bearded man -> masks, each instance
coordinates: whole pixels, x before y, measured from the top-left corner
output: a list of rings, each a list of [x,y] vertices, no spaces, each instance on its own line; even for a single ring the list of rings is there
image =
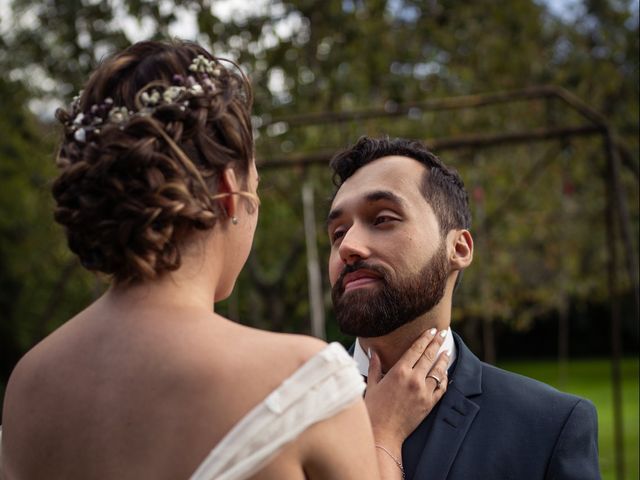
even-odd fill
[[[448,378],[424,378],[435,388],[448,381],[448,388],[441,401],[404,443],[401,452],[391,452],[402,464],[407,479],[441,480],[556,479],[599,479],[596,411],[591,402],[556,390],[540,382],[499,369],[480,361],[450,329],[453,293],[462,273],[472,262],[473,252],[468,195],[458,174],[447,167],[420,142],[400,139],[362,137],[354,146],[336,155],[331,162],[336,189],[327,223],[331,246],[329,270],[335,314],[342,331],[357,337],[352,353],[365,377],[376,378],[369,388],[374,388],[416,338],[426,330],[435,328],[446,336],[441,348],[449,354]]]

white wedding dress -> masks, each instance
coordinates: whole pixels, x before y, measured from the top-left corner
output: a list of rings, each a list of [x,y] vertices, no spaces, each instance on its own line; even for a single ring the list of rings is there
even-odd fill
[[[365,384],[353,360],[339,343],[332,343],[310,359],[289,377],[264,400],[254,408],[241,420],[234,427],[210,453],[192,476],[190,480],[244,480],[267,464],[287,443],[294,440],[306,429],[315,423],[333,416],[362,396]]]
[[[339,343],[331,343],[311,358],[283,382],[234,426],[228,434],[217,444],[192,475],[190,480],[244,480],[262,468],[288,443],[294,440],[311,425],[337,414],[363,395],[365,384],[353,360]],[[0,442],[3,431],[0,426]]]

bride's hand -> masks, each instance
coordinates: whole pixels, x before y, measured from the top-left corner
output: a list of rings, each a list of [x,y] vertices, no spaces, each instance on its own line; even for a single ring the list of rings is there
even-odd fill
[[[436,358],[438,350],[444,340],[444,336],[432,329],[423,333],[402,356],[386,375],[382,376],[380,359],[374,351],[371,355],[365,401],[371,420],[376,442],[399,448],[405,440],[429,413],[446,391],[448,382],[447,376],[448,354],[443,352]]]

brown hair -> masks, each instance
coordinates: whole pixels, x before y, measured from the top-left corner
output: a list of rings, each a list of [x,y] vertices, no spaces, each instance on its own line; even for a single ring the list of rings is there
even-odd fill
[[[224,168],[232,166],[245,175],[254,157],[250,112],[253,98],[250,83],[236,64],[222,62],[195,43],[180,41],[167,42],[140,42],[106,59],[91,75],[74,108],[68,110],[58,109],[56,116],[66,127],[57,158],[60,173],[52,186],[56,205],[54,217],[65,229],[70,249],[77,254],[86,268],[112,275],[116,282],[130,282],[158,277],[162,273],[177,269],[181,263],[180,246],[193,231],[211,229],[223,212],[216,200],[218,180]],[[79,136],[73,126],[74,118],[85,121],[106,104],[124,108],[132,113],[141,111],[140,94],[151,87],[165,89],[176,83],[175,78],[187,78],[194,74],[188,68],[199,54],[217,64],[213,89],[186,101],[160,105],[147,115],[134,115],[125,123],[105,123],[89,137]]]
[[[468,196],[461,178],[456,171],[448,167],[421,142],[417,140],[398,138],[391,139],[387,137],[375,138],[362,136],[354,145],[336,154],[330,163],[333,173],[333,181],[337,192],[343,183],[359,169],[377,159],[389,156],[402,156],[412,158],[423,164],[426,168],[422,180],[422,194],[433,209],[439,223],[441,234],[446,236],[451,229],[469,229],[471,225],[471,215],[469,207]]]

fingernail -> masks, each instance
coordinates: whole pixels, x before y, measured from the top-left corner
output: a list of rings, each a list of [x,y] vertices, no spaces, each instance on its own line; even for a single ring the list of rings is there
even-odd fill
[[[367,350],[367,355],[370,360],[371,358],[371,350],[369,347]]]
[[[443,330],[440,332],[440,336],[443,338],[445,338],[448,332],[447,330]]]
[[[429,334],[433,336],[436,334],[437,330],[436,328],[433,328],[429,330]]]
[[[450,356],[450,355],[449,351],[444,351],[443,353],[446,358],[449,358]]]

